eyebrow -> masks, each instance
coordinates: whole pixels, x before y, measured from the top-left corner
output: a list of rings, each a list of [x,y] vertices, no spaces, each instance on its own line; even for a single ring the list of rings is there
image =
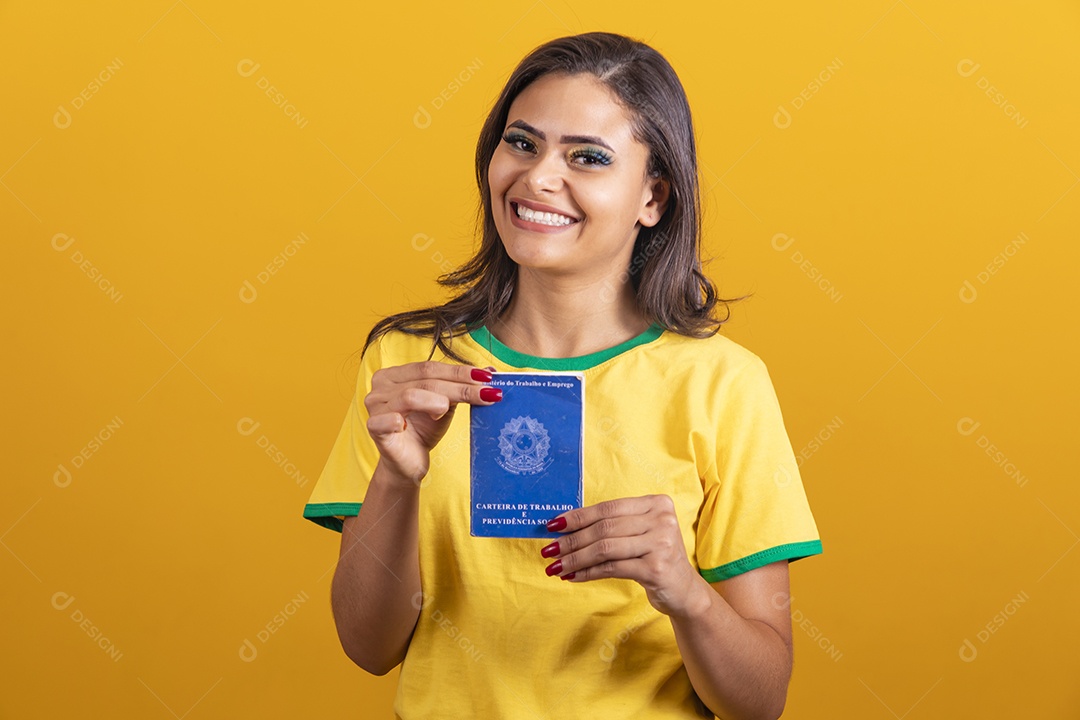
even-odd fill
[[[616,152],[611,147],[600,138],[595,136],[577,135],[563,135],[560,139],[560,143],[585,143],[598,145],[611,151]],[[513,127],[520,128],[538,137],[542,140],[547,140],[546,135],[523,120],[516,120],[507,127]]]

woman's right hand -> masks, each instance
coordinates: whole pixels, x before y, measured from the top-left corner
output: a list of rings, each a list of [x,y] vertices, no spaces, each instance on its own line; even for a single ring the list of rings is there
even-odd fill
[[[363,399],[369,415],[367,428],[380,453],[380,463],[397,478],[418,487],[429,471],[431,451],[447,432],[457,404],[463,402],[478,405],[490,405],[502,399],[501,389],[484,386],[492,378],[488,370],[436,361],[423,361],[379,369],[372,375],[372,389]]]

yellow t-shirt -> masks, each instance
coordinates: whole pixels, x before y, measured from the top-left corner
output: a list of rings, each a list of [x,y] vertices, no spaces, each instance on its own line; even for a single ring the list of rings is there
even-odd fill
[[[446,435],[432,452],[430,470],[419,492],[419,566],[423,595],[413,601],[421,613],[400,672],[394,710],[401,720],[474,717],[489,719],[581,715],[627,719],[713,717],[697,699],[683,664],[670,620],[651,606],[638,582],[617,578],[570,584],[546,575],[540,549],[550,540],[477,537],[470,536],[469,405],[460,403]],[[498,370],[577,370],[585,375],[583,495],[585,506],[620,497],[667,493],[674,501],[689,559],[708,582],[716,582],[779,560],[794,560],[823,551],[769,373],[759,356],[719,333],[707,339],[688,338],[654,325],[644,333],[610,349],[575,358],[547,359],[516,353],[482,328],[455,337],[454,349],[476,367],[494,366]],[[354,398],[303,516],[340,532],[342,515],[357,515],[379,455],[367,431],[364,401],[375,369],[428,359],[431,340],[393,331],[372,344],[363,356]],[[433,359],[448,361],[437,349]]]

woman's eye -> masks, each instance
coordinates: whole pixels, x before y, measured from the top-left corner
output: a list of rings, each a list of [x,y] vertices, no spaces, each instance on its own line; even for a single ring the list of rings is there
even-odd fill
[[[510,133],[503,136],[503,140],[515,148],[530,152],[532,147],[531,141],[523,135]],[[523,149],[519,144],[523,143],[527,146]]]
[[[576,150],[570,156],[575,159],[579,157],[589,160],[580,164],[591,166],[600,165],[609,165],[612,159],[605,153],[595,150]]]
[[[598,149],[574,149],[569,156],[571,161],[580,158],[584,159],[579,164],[585,166],[598,166],[609,165],[612,160],[610,156]],[[528,137],[519,133],[505,133],[502,139],[513,148],[531,154],[535,153],[536,147]]]

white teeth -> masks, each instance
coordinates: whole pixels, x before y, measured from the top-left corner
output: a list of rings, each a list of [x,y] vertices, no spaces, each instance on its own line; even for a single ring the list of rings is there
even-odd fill
[[[574,222],[571,218],[556,213],[540,212],[536,212],[519,204],[517,206],[517,213],[520,218],[539,224],[554,226],[563,226],[568,225]]]

